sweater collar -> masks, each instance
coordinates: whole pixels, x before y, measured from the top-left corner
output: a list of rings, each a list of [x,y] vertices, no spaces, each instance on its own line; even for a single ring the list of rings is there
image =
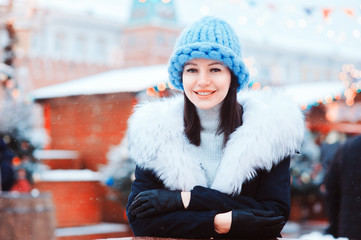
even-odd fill
[[[202,129],[202,131],[211,132],[216,132],[218,128],[220,115],[220,111],[221,105],[219,104],[210,109],[202,109],[196,108],[200,121]]]
[[[269,92],[263,92],[241,91],[238,95],[238,101],[243,107],[243,125],[232,133],[224,149],[224,153],[218,170],[212,188],[228,194],[240,193],[244,182],[253,178],[259,169],[269,170],[283,158],[299,150],[303,138],[304,128],[303,115],[299,108],[288,99],[283,96]],[[207,186],[206,178],[197,161],[192,158],[189,153],[195,146],[190,144],[183,132],[183,97],[176,97],[168,99],[162,99],[151,102],[138,104],[134,113],[129,120],[128,133],[129,156],[142,168],[151,169],[163,182],[168,189],[189,191],[196,185]]]

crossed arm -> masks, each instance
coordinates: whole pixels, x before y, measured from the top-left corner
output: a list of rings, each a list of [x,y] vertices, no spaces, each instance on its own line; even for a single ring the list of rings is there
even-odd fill
[[[260,181],[259,188],[262,189],[261,194],[255,198],[244,196],[231,196],[209,188],[197,186],[190,192],[183,192],[179,194],[181,205],[169,212],[166,211],[142,218],[131,214],[131,205],[138,194],[151,191],[157,191],[161,189],[165,189],[161,181],[155,177],[151,171],[137,168],[136,173],[136,179],[132,186],[132,190],[127,208],[127,213],[129,221],[135,235],[140,236],[144,236],[206,238],[213,237],[225,237],[224,233],[234,232],[231,227],[236,224],[234,221],[241,217],[242,221],[252,222],[254,214],[262,219],[273,220],[273,225],[277,225],[279,233],[288,217],[289,211],[289,174],[288,176],[289,159],[285,159],[268,174],[266,174],[264,181]],[[272,176],[280,176],[285,175],[284,179],[278,177],[272,180]],[[240,217],[240,210],[247,210],[246,215],[242,212]],[[262,228],[267,230],[267,225]],[[273,186],[277,186],[277,191]],[[240,221],[236,221],[238,226]],[[241,225],[247,225],[247,222]],[[255,236],[257,235],[257,231],[255,231]]]
[[[225,213],[220,213],[216,214],[214,220],[214,224],[215,232],[217,232],[219,234],[225,234],[229,232],[231,227],[232,219],[232,212],[230,211]],[[181,192],[181,196],[182,202],[184,209],[187,209],[189,205],[191,198],[191,192]]]

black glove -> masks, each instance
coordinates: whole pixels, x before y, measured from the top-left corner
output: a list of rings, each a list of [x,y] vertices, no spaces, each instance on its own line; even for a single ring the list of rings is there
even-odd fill
[[[138,218],[142,218],[162,213],[170,212],[182,209],[184,209],[184,206],[182,200],[180,191],[173,191],[161,189],[154,190],[144,191],[139,193],[133,201],[129,208],[131,214]]]
[[[286,222],[283,216],[276,215],[273,211],[258,210],[254,209],[248,209],[246,210],[232,210],[232,221],[231,228],[229,232],[230,235],[235,238],[256,239],[269,239],[279,237],[280,233]]]

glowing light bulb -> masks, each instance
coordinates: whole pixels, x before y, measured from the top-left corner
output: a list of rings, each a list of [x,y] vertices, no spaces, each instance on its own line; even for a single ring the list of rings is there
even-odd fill
[[[352,99],[348,98],[347,100],[346,98],[346,105],[348,106],[352,106],[354,103],[354,99]]]
[[[334,98],[330,95],[329,95],[325,97],[325,103],[332,103],[333,99]]]
[[[347,74],[345,72],[341,72],[339,75],[339,78],[341,81],[345,81],[347,78]]]
[[[159,83],[157,86],[157,87],[159,91],[163,91],[166,90],[166,84],[164,83]]]
[[[147,89],[146,92],[148,96],[154,96],[155,94],[155,89],[152,87],[151,87]]]
[[[255,82],[252,86],[252,87],[254,90],[258,90],[261,89],[261,84],[259,82]]]

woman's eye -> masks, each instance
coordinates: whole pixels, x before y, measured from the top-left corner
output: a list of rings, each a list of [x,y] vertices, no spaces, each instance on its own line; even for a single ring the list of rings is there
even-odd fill
[[[186,70],[187,72],[191,73],[195,73],[198,71],[194,68],[190,68]]]
[[[222,70],[218,68],[213,68],[209,71],[214,72],[220,72]]]

